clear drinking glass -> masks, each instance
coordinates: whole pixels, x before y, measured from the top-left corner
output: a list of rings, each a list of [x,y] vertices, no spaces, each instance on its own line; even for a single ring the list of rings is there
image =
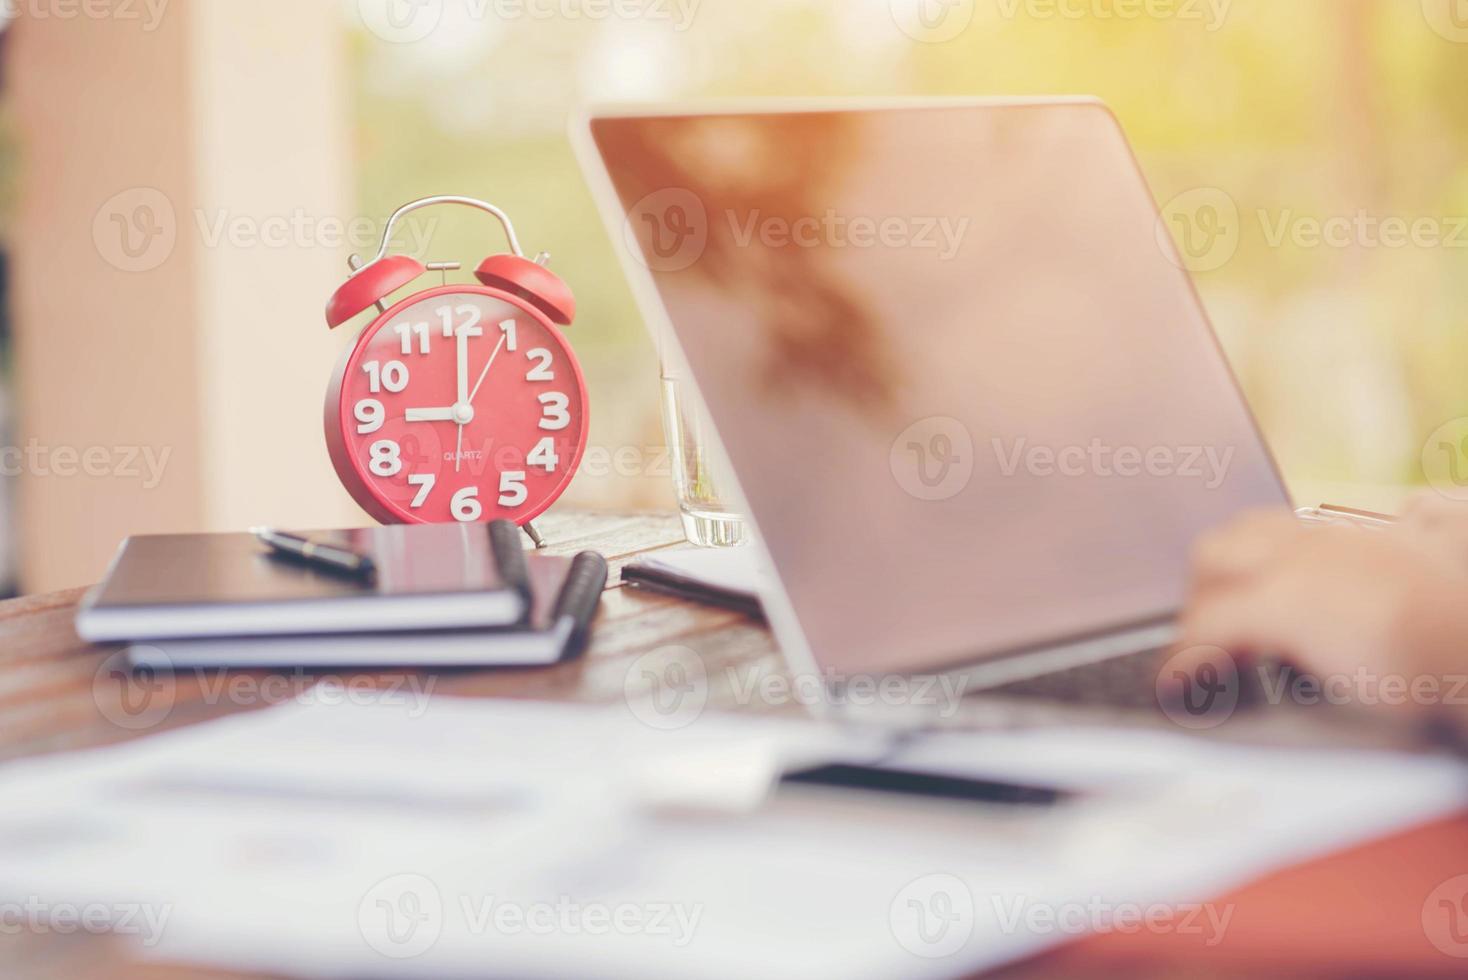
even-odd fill
[[[745,520],[727,504],[731,483],[730,471],[712,428],[691,381],[686,374],[669,366],[665,361],[661,368],[662,409],[680,512],[686,536],[691,543],[703,547],[729,547],[743,544],[746,536]]]

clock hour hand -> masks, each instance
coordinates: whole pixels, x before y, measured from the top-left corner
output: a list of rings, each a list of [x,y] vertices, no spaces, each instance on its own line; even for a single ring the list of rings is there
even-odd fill
[[[405,420],[409,422],[456,421],[454,407],[446,408],[427,408],[407,409],[405,413]]]

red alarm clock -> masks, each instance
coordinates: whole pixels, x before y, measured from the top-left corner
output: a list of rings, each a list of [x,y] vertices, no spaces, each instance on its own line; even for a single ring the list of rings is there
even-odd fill
[[[581,460],[588,437],[587,395],[582,371],[559,327],[572,323],[576,304],[568,286],[546,268],[547,255],[526,259],[507,214],[490,204],[469,198],[440,195],[403,205],[388,220],[379,252],[334,293],[326,309],[327,323],[333,329],[374,305],[379,311],[340,363],[327,390],[324,429],[331,459],[344,486],[363,509],[382,523],[478,523],[504,518],[526,528],[538,545],[542,542],[530,523],[565,491]],[[396,223],[411,211],[437,204],[460,204],[488,212],[501,222],[514,254],[490,255],[474,271],[479,284],[446,284],[419,291],[386,308],[383,299],[429,272],[460,268],[458,263],[425,264],[409,256],[386,254]]]

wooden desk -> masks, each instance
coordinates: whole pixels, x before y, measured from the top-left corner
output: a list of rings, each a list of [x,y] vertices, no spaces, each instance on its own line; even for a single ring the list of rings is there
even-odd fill
[[[1467,817],[1414,832],[1272,877],[1227,899],[1238,908],[1224,944],[1207,950],[1165,937],[1101,936],[1004,972],[1006,978],[1095,975],[1120,977],[1305,975],[1325,977],[1377,974],[1462,975],[1468,962],[1449,958],[1428,944],[1421,925],[1422,903],[1437,883],[1468,871]],[[456,672],[437,676],[436,692],[455,695],[612,702],[621,696],[627,661],[643,652],[671,644],[693,647],[708,664],[735,670],[710,670],[712,704],[734,702],[729,677],[779,667],[773,641],[763,625],[737,614],[622,588],[616,570],[633,556],[682,544],[677,518],[662,516],[598,516],[565,513],[538,522],[556,554],[598,549],[612,561],[613,571],[592,647],[584,659],[548,670]],[[215,686],[178,681],[165,719],[141,733],[109,721],[120,716],[122,687],[100,670],[115,648],[92,648],[78,641],[71,625],[80,589],[0,603],[0,760],[111,743],[265,705],[266,672],[239,672],[246,694],[233,702]],[[184,967],[167,971],[130,961],[127,946],[101,938],[0,934],[0,959],[5,977],[219,977]],[[403,674],[362,674],[356,683],[388,684]]]

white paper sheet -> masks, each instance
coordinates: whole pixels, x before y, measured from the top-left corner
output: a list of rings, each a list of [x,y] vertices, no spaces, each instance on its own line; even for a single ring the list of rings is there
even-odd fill
[[[1266,752],[1165,735],[1090,731],[949,735],[908,751],[927,768],[1100,790],[1089,802],[1025,812],[787,787],[765,800],[771,776],[783,766],[871,752],[845,733],[801,723],[714,717],[678,734],[651,730],[623,709],[434,698],[421,713],[404,704],[287,706],[84,755],[19,764],[0,771],[0,900],[145,905],[165,925],[145,938],[154,956],[312,976],[739,977],[936,977],[964,975],[1065,941],[1121,906],[1204,902],[1262,872],[1454,810],[1468,802],[1462,770],[1451,762],[1373,754]],[[1214,908],[1215,928],[1226,927],[1226,909]]]

